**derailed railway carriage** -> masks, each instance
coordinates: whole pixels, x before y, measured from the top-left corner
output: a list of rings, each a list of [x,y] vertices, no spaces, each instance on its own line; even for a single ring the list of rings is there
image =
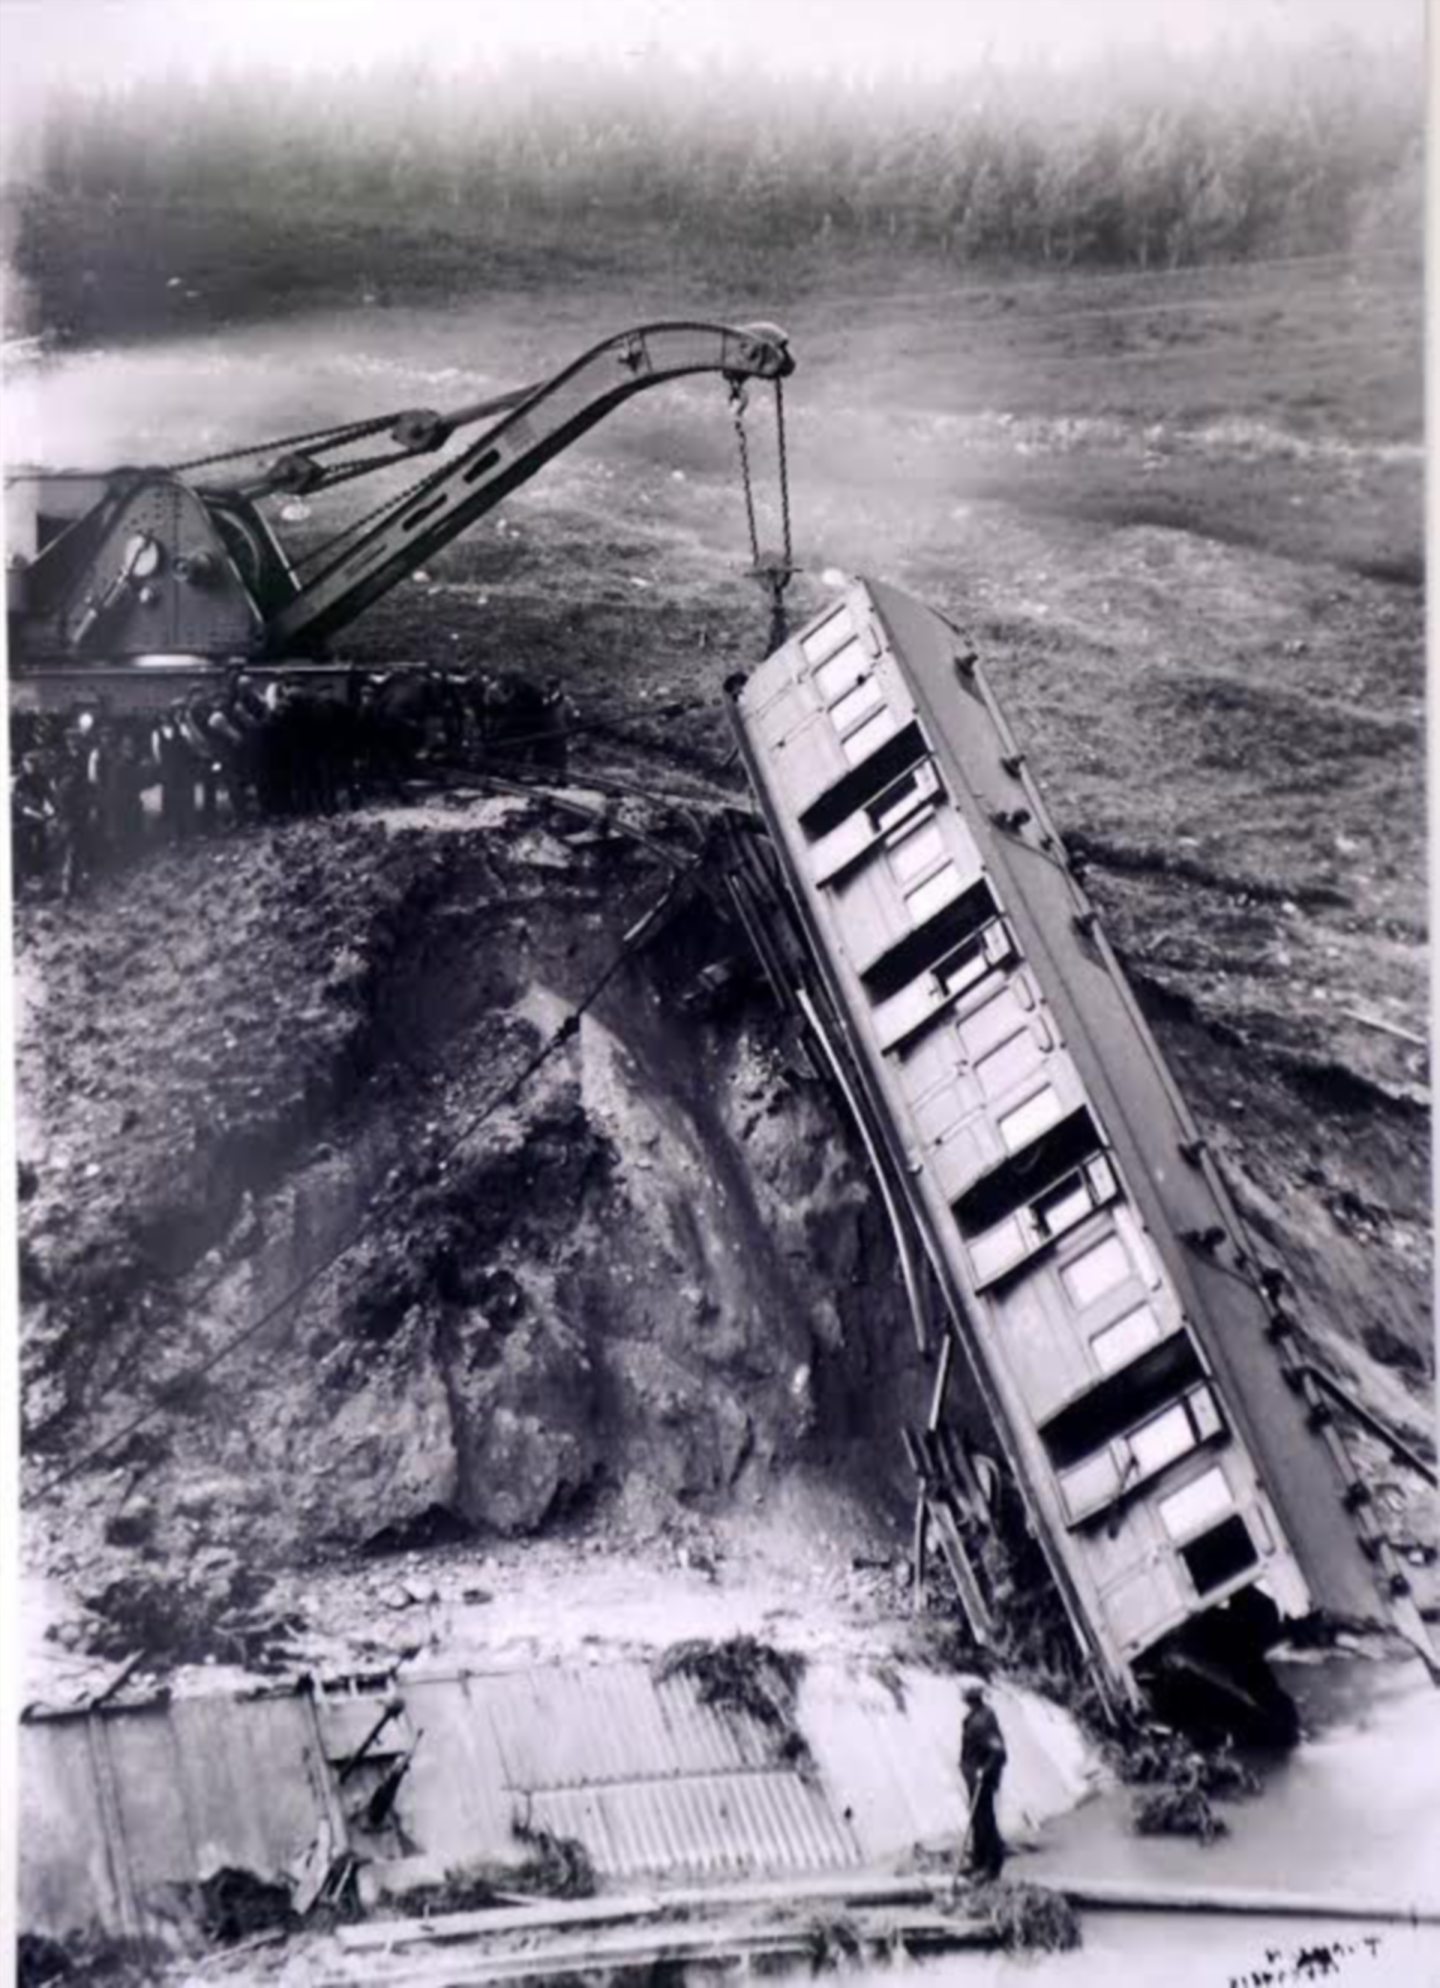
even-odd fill
[[[967,640],[946,621],[887,585],[859,583],[733,689],[736,726],[873,1148],[944,1287],[950,1322],[983,1394],[1077,1632],[1097,1659],[1111,1695],[1132,1699],[1154,1658],[1205,1645],[1204,1623],[1252,1646],[1317,1610],[1351,1619],[1387,1618],[1424,1640],[1402,1567],[1376,1527],[1321,1388],[1302,1358],[1276,1273],[1256,1260],[1231,1199],[1160,1056]]]

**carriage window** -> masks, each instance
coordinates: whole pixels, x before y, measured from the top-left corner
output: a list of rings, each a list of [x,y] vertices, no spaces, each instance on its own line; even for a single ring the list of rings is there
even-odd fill
[[[1158,1508],[1166,1532],[1173,1541],[1180,1542],[1234,1511],[1234,1500],[1224,1471],[1217,1465],[1178,1490],[1159,1501]]]
[[[946,995],[953,995],[979,982],[997,962],[996,934],[1004,943],[1004,948],[1008,952],[1008,938],[1001,923],[997,919],[940,961],[934,969],[939,991]]]
[[[954,864],[948,863],[906,896],[906,908],[913,926],[920,927],[946,905],[952,902],[961,894],[962,886],[959,873]]]
[[[997,906],[987,883],[981,878],[951,901],[944,903],[934,917],[894,942],[872,962],[860,970],[869,999],[878,1003],[900,992],[936,963],[952,961],[978,929],[994,920]]]
[[[1162,1337],[1159,1320],[1149,1305],[1142,1304],[1122,1316],[1090,1340],[1092,1352],[1102,1373],[1111,1373],[1128,1364],[1140,1353]]]
[[[1131,1433],[1129,1440],[1138,1473],[1143,1477],[1151,1475],[1195,1447],[1195,1434],[1185,1407],[1182,1403],[1173,1406]]]
[[[1136,1391],[1128,1376],[1119,1393],[1111,1380],[1073,1402],[1041,1431],[1049,1453],[1061,1477],[1073,1519],[1082,1515],[1071,1493],[1072,1478],[1089,1484],[1113,1471],[1112,1499],[1135,1489],[1193,1451],[1201,1440],[1196,1411],[1202,1402],[1214,1403],[1203,1383],[1124,1433],[1119,1433],[1126,1395]],[[1157,1503],[1168,1534],[1178,1544],[1234,1506],[1222,1472],[1218,1468]],[[1174,1383],[1171,1369],[1198,1366],[1195,1350],[1182,1344],[1177,1359],[1163,1349],[1149,1361],[1138,1392],[1151,1394]]]
[[[1244,1520],[1237,1515],[1224,1521],[1210,1531],[1194,1539],[1181,1549],[1181,1554],[1198,1593],[1204,1596],[1259,1563],[1256,1548]]]
[[[875,676],[870,675],[857,682],[830,706],[829,715],[837,730],[843,732],[853,725],[867,713],[883,703],[883,689]]]
[[[1029,1258],[1085,1219],[1115,1193],[1114,1174],[1102,1156],[1093,1154],[1100,1135],[1088,1110],[1082,1106],[1048,1128],[1027,1145],[984,1171],[953,1204],[953,1213],[983,1282],[1003,1275],[1017,1262]]]
[[[1035,1210],[1042,1233],[1048,1236],[1056,1236],[1073,1227],[1090,1213],[1093,1205],[1090,1187],[1084,1176],[1077,1176],[1053,1194],[1038,1201]]]
[[[869,809],[870,822],[875,833],[881,834],[900,823],[917,808],[925,797],[939,792],[939,782],[932,762],[926,762],[884,791]]]
[[[903,885],[911,882],[927,867],[941,858],[945,852],[944,838],[938,822],[932,816],[889,845],[888,854],[892,869],[898,881]]]
[[[1022,1027],[975,1063],[975,1071],[987,1099],[996,1099],[1039,1068],[1043,1061],[1044,1052],[1029,1027]]]
[[[1192,1407],[1203,1373],[1197,1349],[1188,1334],[1176,1332],[1115,1373],[1093,1381],[1044,1422],[1040,1433],[1056,1467],[1073,1466],[1138,1427],[1145,1430],[1153,1419],[1179,1405],[1186,1390]],[[1146,1458],[1141,1454],[1131,1468],[1142,1473]]]
[[[823,662],[854,636],[854,624],[847,607],[841,606],[814,630],[801,638],[800,646],[807,663],[813,665]]]
[[[1020,1151],[996,1163],[968,1187],[955,1206],[964,1234],[980,1234],[1008,1214],[1024,1208],[1038,1218],[1051,1198],[1082,1185],[1090,1166],[1097,1164],[1098,1129],[1087,1108],[1081,1106]],[[1034,1225],[1043,1238],[1043,1224],[1037,1219]],[[1091,1202],[1097,1198],[1089,1188],[1085,1189]]]
[[[1089,1305],[1131,1277],[1133,1269],[1123,1244],[1117,1236],[1112,1235],[1104,1238],[1062,1268],[1061,1278],[1072,1304],[1079,1308]]]
[[[853,767],[815,799],[804,811],[799,820],[806,837],[813,840],[832,832],[860,808],[869,806],[892,792],[901,776],[926,758],[928,748],[919,724],[912,721],[877,751],[864,766]]]
[[[881,708],[841,742],[842,753],[849,765],[857,766],[887,740],[896,734],[897,720],[889,708]]]
[[[1050,1126],[1058,1122],[1062,1114],[1061,1100],[1053,1087],[1046,1085],[1032,1097],[999,1119],[998,1127],[1003,1144],[1010,1153],[1017,1152]]]
[[[982,979],[990,969],[981,944],[976,941],[936,969],[936,977],[941,992],[947,995],[958,993]]]

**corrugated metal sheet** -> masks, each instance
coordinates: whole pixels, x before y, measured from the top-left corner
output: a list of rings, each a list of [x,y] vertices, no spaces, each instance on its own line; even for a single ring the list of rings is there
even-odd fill
[[[705,1708],[686,1678],[658,1682],[643,1662],[398,1680],[417,1747],[396,1811],[411,1851],[440,1869],[521,1861],[528,1853],[516,1820],[579,1837],[604,1875],[686,1875],[824,1870],[858,1862],[859,1846],[824,1794],[773,1758],[773,1736],[748,1717]],[[245,1699],[211,1696],[30,1724],[23,1730],[23,1892],[26,1924],[54,1932],[95,1919],[119,1932],[154,1923],[173,1910],[173,1890],[231,1864],[273,1879],[294,1871],[325,1816],[337,1810],[336,1759],[366,1736],[385,1706],[384,1694],[365,1692],[327,1701],[291,1694]]]
[[[94,1921],[117,1933],[143,1930],[173,1917],[175,1887],[201,1881],[227,1864],[275,1879],[293,1869],[325,1814],[326,1791],[318,1776],[313,1709],[307,1699],[291,1695],[242,1700],[216,1696],[25,1724],[21,1732],[20,1896],[23,1924],[36,1930],[57,1932]]]
[[[658,1684],[645,1664],[626,1663],[580,1668],[555,1666],[472,1681],[493,1723],[511,1786],[528,1789],[583,1785],[594,1782],[764,1768],[770,1758],[765,1734],[751,1720],[722,1715],[697,1703],[694,1685],[679,1677]]]
[[[466,1680],[467,1700],[488,1728],[515,1812],[558,1835],[579,1838],[604,1876],[749,1874],[837,1868],[858,1861],[858,1846],[823,1794],[775,1759],[773,1736],[749,1717],[703,1706],[691,1681],[679,1676],[659,1682],[648,1665],[634,1662],[582,1667],[554,1666]],[[437,1852],[431,1816],[416,1819],[429,1855]],[[427,1718],[417,1699],[414,1718],[423,1727]]]
[[[884,1680],[860,1663],[812,1662],[800,1683],[797,1722],[813,1756],[804,1775],[774,1758],[773,1735],[748,1718],[704,1708],[683,1677],[657,1684],[643,1662],[396,1679],[418,1747],[398,1801],[405,1855],[432,1871],[521,1862],[530,1852],[517,1820],[582,1842],[602,1879],[788,1876],[883,1863],[922,1843],[952,1842],[963,1833],[967,1807],[957,1768],[961,1681],[908,1667]],[[326,1726],[364,1737],[387,1700],[368,1692],[327,1702],[292,1693],[249,1699],[210,1697],[28,1722],[22,1729],[21,1923],[52,1933],[96,1921],[118,1933],[158,1926],[174,1912],[174,1889],[230,1864],[276,1879],[294,1871],[325,1816],[339,1816],[335,1765],[324,1761]],[[1073,1724],[1038,1700],[996,1686],[994,1695],[1011,1756],[1001,1798],[1002,1823],[1017,1828],[1069,1807],[1084,1793],[1089,1761]],[[386,1856],[385,1844],[365,1843],[366,1854]]]
[[[720,1879],[761,1874],[805,1873],[858,1866],[862,1858],[854,1835],[834,1814],[827,1798],[792,1771],[775,1769],[639,1782],[615,1782],[536,1793],[531,1804],[532,1821],[558,1835],[581,1840],[602,1877],[669,1876]]]
[[[113,1932],[137,1930],[116,1865],[118,1846],[108,1825],[94,1754],[91,1721],[38,1722],[22,1726],[20,1741],[21,1776],[18,1893],[19,1918],[22,1929],[59,1932],[92,1919]]]

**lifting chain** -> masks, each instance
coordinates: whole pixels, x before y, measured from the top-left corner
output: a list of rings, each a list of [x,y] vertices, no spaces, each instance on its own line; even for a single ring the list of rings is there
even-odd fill
[[[747,403],[747,382],[732,379],[730,390],[754,575],[769,589],[771,600],[769,652],[781,646],[788,637],[788,621],[783,597],[793,573],[793,561],[787,439],[784,415],[783,381],[774,380],[782,533],[782,550],[779,556],[763,556],[760,550],[752,474],[745,418]]]
[[[429,485],[447,472],[443,463],[437,468],[428,470],[419,478],[380,500],[372,507],[308,550],[293,558],[292,563],[297,573],[306,571],[306,585],[322,576],[308,573],[311,568],[391,512],[395,512],[422,494]],[[370,467],[379,467],[408,459],[403,456],[374,460]]]
[[[392,426],[398,416],[387,414],[358,423],[329,427],[272,439],[266,442],[244,445],[162,466],[163,473],[175,475],[259,455],[277,455],[299,450],[308,445],[319,444],[336,447],[382,432]]]

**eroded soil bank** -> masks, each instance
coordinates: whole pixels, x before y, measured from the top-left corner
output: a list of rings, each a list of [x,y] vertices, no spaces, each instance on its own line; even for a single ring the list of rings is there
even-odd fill
[[[30,1550],[82,1605],[64,1637],[190,1659],[214,1652],[222,1624],[252,1619],[271,1574],[357,1554],[594,1526],[639,1532],[753,1501],[798,1466],[830,1469],[892,1512],[903,1489],[900,1419],[919,1377],[891,1252],[846,1133],[819,1087],[799,1073],[775,1013],[712,898],[692,890],[565,1039],[540,1056],[694,852],[663,812],[616,803],[612,833],[539,797],[466,800],[269,830],[214,848],[157,857],[77,909],[35,906],[22,917],[21,963],[34,974],[21,1080],[36,1123],[22,1130],[26,1438],[37,1503]],[[691,1001],[701,967],[718,961],[741,971],[719,1005]],[[638,814],[655,839],[649,847],[623,832]]]
[[[687,872],[705,829],[702,809],[574,789],[565,794],[449,794],[333,820],[290,823],[151,858],[77,906],[25,904],[19,922],[23,1346],[30,1567],[50,1580],[50,1644],[167,1661],[278,1656],[305,1615],[275,1577],[407,1549],[576,1534],[632,1545],[696,1532],[808,1470],[862,1495],[872,1515],[854,1531],[852,1559],[902,1554],[909,1484],[899,1435],[926,1388],[883,1220],[849,1129],[801,1062],[720,903]],[[1264,1240],[1291,1273],[1323,1357],[1419,1445],[1426,1441],[1424,1162],[1418,1106],[1370,1079],[1295,1051],[1278,1056],[1142,972],[1155,1023]],[[1375,1452],[1397,1534],[1424,1548],[1424,1502]],[[663,899],[664,917],[617,969],[628,931]],[[1112,893],[1122,940],[1129,905]]]

